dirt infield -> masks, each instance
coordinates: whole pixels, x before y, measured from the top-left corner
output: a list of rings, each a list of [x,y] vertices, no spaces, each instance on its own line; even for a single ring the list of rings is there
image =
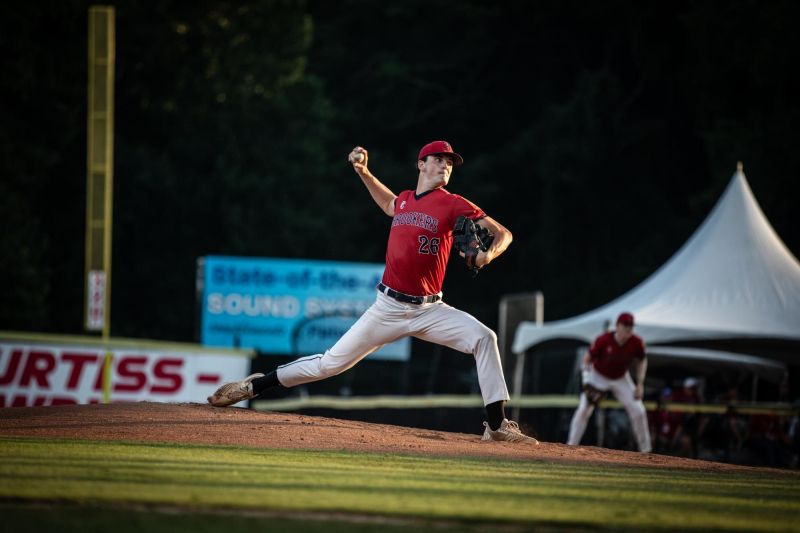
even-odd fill
[[[563,444],[542,442],[539,447],[498,442],[480,442],[479,435],[454,433],[286,413],[264,412],[238,408],[216,408],[203,404],[176,404],[141,402],[104,405],[80,405],[4,408],[0,410],[0,436],[21,436],[100,440],[249,446],[265,448],[341,450],[447,456],[462,456],[544,461],[676,468],[709,471],[757,471],[762,469],[713,462],[584,446],[570,447]]]

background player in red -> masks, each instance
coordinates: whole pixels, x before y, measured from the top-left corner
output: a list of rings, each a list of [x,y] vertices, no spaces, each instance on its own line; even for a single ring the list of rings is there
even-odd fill
[[[650,452],[652,448],[645,406],[642,402],[644,382],[647,366],[644,341],[633,333],[634,317],[629,313],[621,313],[618,318],[615,331],[607,332],[597,337],[585,355],[583,361],[584,367],[582,377],[584,389],[581,394],[579,404],[572,418],[567,444],[578,445],[582,438],[589,420],[603,393],[611,391],[618,401],[622,403],[629,417],[639,450],[643,452]],[[636,384],[632,381],[629,370],[632,361],[636,362]]]
[[[368,151],[357,146],[348,158],[377,205],[392,219],[387,246],[385,269],[375,302],[326,353],[307,356],[281,366],[266,375],[254,374],[241,381],[223,385],[207,400],[214,406],[226,406],[256,396],[270,387],[290,387],[327,378],[345,371],[382,346],[406,335],[443,345],[475,357],[479,383],[488,418],[482,439],[538,444],[537,440],[523,434],[515,422],[507,420],[504,409],[508,394],[495,333],[472,316],[445,304],[442,299],[442,285],[453,242],[453,228],[459,216],[465,216],[490,232],[494,238],[488,249],[477,254],[474,264],[480,269],[506,250],[512,240],[512,233],[471,202],[446,190],[454,168],[464,162],[446,141],[434,141],[422,147],[417,158],[418,179],[415,190],[407,190],[396,195],[374,176],[368,168]]]

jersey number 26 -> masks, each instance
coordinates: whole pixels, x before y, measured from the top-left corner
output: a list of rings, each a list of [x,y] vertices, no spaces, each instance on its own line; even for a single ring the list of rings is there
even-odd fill
[[[439,238],[429,238],[424,235],[420,235],[418,238],[420,244],[419,251],[420,254],[427,254],[438,255],[440,240]]]

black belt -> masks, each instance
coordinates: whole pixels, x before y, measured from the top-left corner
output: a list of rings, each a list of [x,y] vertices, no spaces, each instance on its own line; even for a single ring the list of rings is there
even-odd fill
[[[437,294],[425,296],[414,296],[405,294],[394,290],[386,286],[382,283],[380,283],[375,287],[378,291],[387,295],[388,296],[401,302],[419,305],[427,303],[433,303],[439,301],[441,298],[441,294]]]

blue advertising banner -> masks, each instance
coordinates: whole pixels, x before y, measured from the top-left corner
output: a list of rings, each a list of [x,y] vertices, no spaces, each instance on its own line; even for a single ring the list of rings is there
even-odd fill
[[[384,264],[268,258],[251,258],[208,256],[200,261],[201,275],[201,343],[209,346],[251,348],[267,354],[306,355],[323,352],[334,344],[376,299],[375,287],[382,277]],[[407,360],[410,352],[410,339],[406,338],[384,346],[369,357],[378,359]]]

